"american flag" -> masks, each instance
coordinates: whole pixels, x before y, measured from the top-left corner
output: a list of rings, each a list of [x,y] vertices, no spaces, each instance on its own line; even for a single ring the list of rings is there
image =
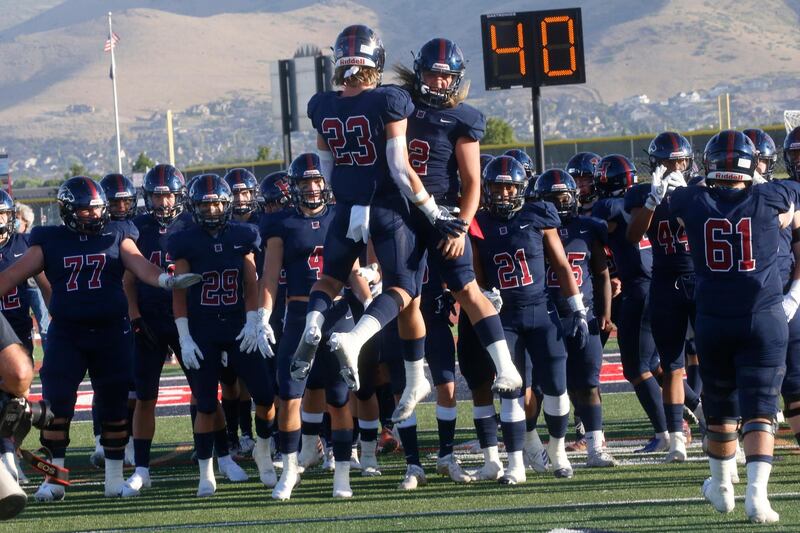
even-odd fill
[[[108,39],[105,41],[104,50],[106,52],[110,52],[116,45],[120,40],[119,36],[116,33],[112,32]]]

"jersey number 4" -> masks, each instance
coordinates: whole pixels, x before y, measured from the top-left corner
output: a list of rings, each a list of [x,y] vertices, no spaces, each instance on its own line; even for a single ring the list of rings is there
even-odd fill
[[[735,247],[727,238],[735,233],[738,237],[742,257],[737,262],[737,271],[742,272],[753,271],[756,267],[756,262],[753,256],[752,245],[751,218],[747,217],[741,219],[735,226],[727,219],[712,218],[707,220],[704,225],[705,254],[707,267],[713,272],[728,272],[733,268]]]
[[[323,246],[316,246],[309,256],[307,260],[307,264],[310,270],[314,272],[317,280],[319,280],[323,271],[324,262],[323,259]]]
[[[685,230],[682,225],[673,235],[673,233],[668,220],[661,220],[658,225],[657,232],[658,241],[664,250],[665,255],[672,255],[676,253],[678,244],[682,245],[687,252],[690,251],[688,240]]]
[[[106,262],[106,254],[90,254],[85,255],[67,256],[63,258],[63,265],[65,269],[69,270],[69,276],[66,285],[66,290],[70,292],[79,290],[79,285],[78,281],[79,275],[85,266],[92,271],[88,283],[88,289],[93,290],[102,288],[101,274]]]
[[[515,251],[513,256],[507,252],[495,254],[493,258],[495,264],[498,268],[497,271],[498,281],[501,289],[509,289],[529,285],[533,283],[533,278],[530,272],[524,249],[521,248]],[[515,260],[519,264],[519,268],[522,275],[521,278],[515,274]]]
[[[336,165],[348,165],[369,166],[374,164],[377,159],[375,146],[370,137],[370,124],[368,119],[362,115],[348,117],[344,123],[338,118],[325,118],[322,122],[322,132],[334,157]],[[344,149],[348,142],[347,134],[354,135],[358,146],[355,151],[345,151]]]

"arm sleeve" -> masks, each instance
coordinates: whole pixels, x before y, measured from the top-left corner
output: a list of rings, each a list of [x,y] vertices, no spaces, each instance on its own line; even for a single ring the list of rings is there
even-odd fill
[[[386,151],[387,163],[391,177],[397,185],[404,196],[409,199],[413,199],[414,194],[411,188],[410,177],[408,173],[408,165],[405,136],[398,136],[386,140]]]

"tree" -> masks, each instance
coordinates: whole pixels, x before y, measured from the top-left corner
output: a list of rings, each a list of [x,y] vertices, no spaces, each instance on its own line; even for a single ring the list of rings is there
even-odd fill
[[[74,162],[69,166],[69,170],[64,174],[64,180],[68,179],[75,176],[83,176],[87,175],[87,171],[85,167],[79,162]]]
[[[143,173],[154,167],[155,163],[152,159],[147,156],[145,152],[141,152],[138,156],[132,167],[132,173]]]
[[[512,144],[515,142],[513,129],[509,123],[499,118],[492,117],[487,120],[485,134],[481,142],[484,145],[499,145]]]
[[[272,159],[272,151],[270,146],[260,145],[257,152],[256,161],[267,161]]]

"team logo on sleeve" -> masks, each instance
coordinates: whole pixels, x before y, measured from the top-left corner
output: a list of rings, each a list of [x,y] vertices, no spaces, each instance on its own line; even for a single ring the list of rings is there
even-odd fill
[[[221,243],[218,243],[214,244],[214,250],[216,253],[220,253],[223,251],[223,247]]]

